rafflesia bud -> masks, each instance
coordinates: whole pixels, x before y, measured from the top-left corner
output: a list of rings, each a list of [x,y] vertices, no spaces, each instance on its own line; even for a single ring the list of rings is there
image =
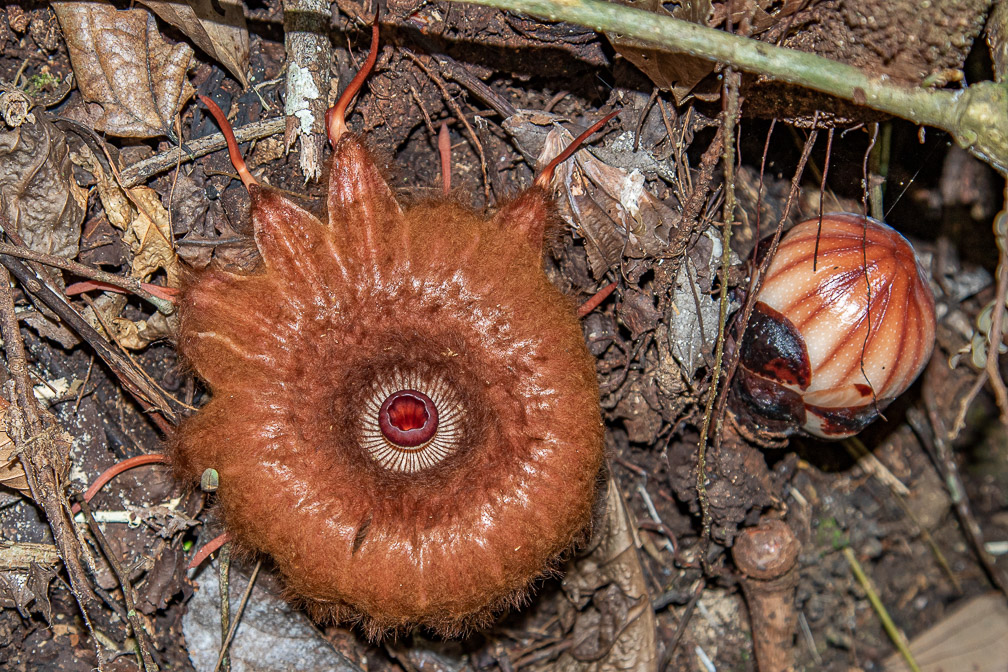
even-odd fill
[[[909,242],[886,224],[862,215],[834,213],[815,218],[798,224],[783,237],[767,272],[750,320],[740,344],[740,366],[734,382],[734,408],[738,416],[764,429],[788,433],[798,428],[821,438],[841,438],[854,435],[876,418],[889,402],[908,388],[927,363],[932,351],[935,331],[934,299],[924,272]]]

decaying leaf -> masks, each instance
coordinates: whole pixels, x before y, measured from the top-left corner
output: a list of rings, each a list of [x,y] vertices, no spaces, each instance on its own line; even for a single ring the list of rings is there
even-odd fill
[[[718,296],[710,291],[721,264],[723,246],[719,236],[708,229],[691,244],[676,275],[673,294],[674,308],[668,316],[667,328],[668,334],[667,346],[672,357],[680,366],[691,381],[701,367],[710,362],[704,356],[710,357],[719,332],[720,305]],[[738,308],[740,304],[737,298],[732,298],[729,305],[729,313]],[[740,262],[733,251],[731,255],[732,267]],[[663,350],[667,345],[661,341],[658,346]]]
[[[74,154],[74,160],[94,176],[98,193],[109,224],[124,232],[123,241],[129,248],[131,258],[129,276],[142,281],[149,279],[152,274],[164,270],[166,287],[175,288],[179,287],[181,268],[173,245],[168,213],[156,192],[148,187],[139,187],[123,190],[87,145],[81,145]],[[90,307],[87,313],[94,327],[100,330],[107,328],[114,332],[110,335],[120,346],[131,349],[142,349],[152,342],[166,337],[173,332],[175,316],[167,317],[158,313],[145,320],[134,321],[119,317],[126,302],[122,295],[106,295],[95,301],[96,309],[101,311],[101,319],[96,319]]]
[[[28,247],[36,251],[72,258],[77,255],[83,219],[88,195],[74,182],[66,137],[48,118],[43,110],[30,111],[30,98],[16,89],[0,86],[0,115],[5,121],[0,127],[0,208],[15,232],[23,238]]]
[[[151,13],[143,9],[118,10],[106,2],[60,2],[51,3],[63,29],[76,79],[85,104],[67,110],[67,116],[109,134],[124,137],[173,137],[172,120],[194,91],[186,76],[194,51],[184,43],[172,45],[163,38]]]
[[[143,349],[152,342],[169,338],[176,330],[176,325],[160,312],[155,312],[149,319],[135,321],[124,318],[113,318],[111,326],[116,332],[116,341],[125,348],[135,350]]]
[[[587,241],[586,249],[593,274],[600,279],[624,258],[651,258],[664,256],[668,250],[670,227],[679,219],[678,214],[644,188],[644,175],[637,170],[627,171],[607,164],[586,151],[575,153],[575,160],[565,162],[557,168],[553,182],[561,187],[558,203],[561,216]],[[555,126],[548,134],[538,161],[542,166],[573,141],[571,134]]]
[[[226,67],[245,88],[248,84],[247,75],[249,64],[249,37],[242,3],[233,0],[220,2],[216,0],[142,0],[142,4],[146,5],[162,19],[179,29],[200,49]]]
[[[0,607],[9,608],[16,608],[23,617],[27,618],[32,611],[40,612],[45,618],[47,622],[51,620],[52,610],[48,595],[49,584],[57,573],[51,568],[42,566],[36,563],[30,563],[27,573],[17,572],[6,572],[0,573]],[[28,608],[34,602],[34,609]]]
[[[134,255],[131,271],[133,277],[144,280],[159,269],[164,269],[168,276],[167,287],[179,287],[179,272],[178,261],[173,248],[168,212],[161,203],[159,195],[152,189],[145,187],[136,187],[128,190],[135,214],[126,232],[124,240],[131,248]]]
[[[671,91],[680,105],[693,90],[696,85],[714,70],[715,62],[679,53],[656,49],[649,44],[614,33],[606,33],[607,37],[617,52],[632,63],[646,75],[661,89]],[[660,0],[615,0],[620,4],[706,26],[712,10],[712,0],[684,0],[670,13]]]
[[[8,417],[9,403],[0,397],[0,484],[18,491],[27,497],[32,498],[24,469],[18,457],[15,453],[15,444],[6,432]]]
[[[618,671],[651,672],[657,669],[656,622],[650,596],[638,553],[640,542],[636,537],[636,526],[630,521],[623,496],[616,482],[610,476],[603,524],[596,534],[596,543],[587,554],[575,561],[562,585],[570,602],[561,602],[561,622],[574,617],[574,646],[549,668],[566,672],[613,672]]]
[[[157,192],[147,187],[139,187],[123,190],[87,146],[82,146],[75,156],[76,161],[94,175],[99,196],[110,224],[125,232],[124,241],[132,253],[130,276],[142,281],[146,280],[159,269],[165,270],[168,287],[178,288],[180,269],[173,246],[168,212],[161,203]]]
[[[968,670],[978,672],[1000,672],[1008,659],[1008,607],[1002,594],[994,592],[968,599],[943,620],[912,640],[908,646],[922,672],[940,672],[948,670]],[[893,654],[884,663],[884,672],[904,672],[910,669],[900,654]]]
[[[47,622],[51,622],[52,614],[52,606],[49,599],[49,585],[57,573],[53,568],[36,563],[32,563],[29,568],[26,583],[26,587],[34,601],[35,609],[41,613]]]

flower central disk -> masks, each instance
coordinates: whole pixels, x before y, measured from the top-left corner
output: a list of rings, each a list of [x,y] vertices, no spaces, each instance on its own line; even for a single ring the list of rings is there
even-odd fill
[[[392,443],[404,448],[415,448],[426,443],[435,435],[438,425],[438,411],[432,400],[423,393],[413,390],[401,390],[388,397],[381,406],[379,413],[379,426],[383,435]]]
[[[382,467],[393,472],[412,473],[432,467],[457,452],[462,435],[463,408],[455,389],[438,376],[411,372],[394,371],[389,375],[380,375],[365,400],[359,421],[361,444],[372,459]]]

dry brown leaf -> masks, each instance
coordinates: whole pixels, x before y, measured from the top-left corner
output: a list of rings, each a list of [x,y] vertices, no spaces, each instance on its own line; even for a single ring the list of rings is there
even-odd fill
[[[563,653],[558,661],[550,665],[549,669],[564,672],[654,672],[657,668],[656,622],[650,596],[638,553],[640,542],[636,537],[636,526],[630,521],[623,495],[615,481],[610,476],[606,501],[605,521],[596,534],[597,543],[587,554],[576,560],[562,584],[570,603],[561,602],[561,621],[570,620],[563,610],[576,610],[574,624],[574,647]]]
[[[153,15],[145,9],[118,10],[106,2],[60,2],[51,3],[62,26],[75,76],[85,104],[69,109],[65,115],[108,134],[125,137],[173,137],[172,120],[194,91],[186,76],[193,54],[192,48],[183,43],[173,45],[167,42],[158,31]]]
[[[167,339],[177,330],[177,322],[156,311],[148,320],[133,321],[125,318],[114,318],[110,326],[116,331],[115,339],[122,347],[132,350],[141,350],[151,343],[158,340]]]
[[[181,268],[172,241],[168,212],[162,204],[157,192],[147,187],[137,187],[127,190],[122,189],[87,145],[81,145],[74,154],[74,160],[94,176],[97,190],[109,224],[124,232],[123,241],[130,250],[130,276],[143,282],[160,269],[165,272],[165,285],[174,288],[179,287]],[[90,308],[86,313],[91,325],[103,332],[106,327],[114,332],[109,336],[126,349],[142,349],[153,341],[168,337],[175,328],[174,320],[157,313],[147,320],[132,321],[118,316],[125,304],[124,297],[106,294],[95,301],[103,316],[102,320],[97,319]]]
[[[249,64],[249,37],[242,3],[233,1],[199,0],[180,1],[160,0],[140,0],[161,18],[176,27],[190,39],[200,49],[226,67],[245,88],[248,84],[247,75]]]
[[[74,182],[68,147],[64,133],[50,122],[43,110],[29,112],[30,99],[17,89],[0,87],[0,115],[5,121],[0,126],[0,208],[17,233],[24,239],[28,247],[36,251],[72,258],[77,255],[83,218],[86,209],[87,193]]]
[[[162,268],[167,276],[167,287],[178,287],[180,270],[178,259],[173,246],[168,214],[155,191],[147,187],[136,187],[124,191],[108,173],[87,146],[82,146],[74,156],[75,161],[94,175],[99,196],[110,224],[124,232],[123,241],[130,249],[132,253],[130,276],[143,281]]]
[[[605,33],[615,50],[649,77],[655,85],[662,89],[671,91],[680,104],[697,84],[714,70],[715,64],[711,61],[683,54],[659,50],[644,42],[624,37],[616,33]],[[712,11],[712,0],[686,0],[669,13],[660,0],[614,0],[620,4],[706,26]]]
[[[24,495],[31,498],[30,490],[24,469],[18,457],[15,453],[15,444],[6,431],[8,419],[9,404],[6,400],[0,399],[0,484],[19,491]]]
[[[644,188],[644,174],[608,165],[586,150],[575,153],[575,160],[564,162],[555,171],[554,184],[560,187],[558,204],[561,216],[587,241],[586,249],[593,274],[599,280],[625,257],[633,258],[660,257],[667,253],[670,227],[678,220],[678,214]],[[574,138],[566,131],[554,126],[549,133],[538,161],[542,166],[571,143]]]
[[[967,600],[940,622],[910,641],[910,650],[922,672],[939,672],[965,670],[973,672],[1004,672],[1008,658],[1008,606],[1002,593],[992,592]],[[909,667],[899,654],[893,654],[884,663],[884,671],[889,672],[909,672]]]
[[[129,190],[130,200],[135,208],[135,215],[123,239],[131,248],[134,254],[130,275],[138,279],[145,280],[158,269],[164,269],[167,275],[167,287],[179,287],[179,271],[178,260],[173,247],[168,212],[161,203],[159,195],[152,189],[145,187],[136,187]]]

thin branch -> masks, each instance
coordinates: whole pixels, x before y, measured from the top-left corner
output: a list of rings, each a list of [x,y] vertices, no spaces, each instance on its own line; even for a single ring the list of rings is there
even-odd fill
[[[855,67],[813,54],[780,47],[659,14],[598,0],[466,0],[471,3],[524,13],[552,21],[564,21],[648,42],[667,50],[725,63],[747,72],[765,75],[777,80],[809,88],[907,119],[918,124],[934,126],[952,134],[957,142],[1004,174],[1008,171],[1008,87],[994,82],[978,82],[962,90],[933,90],[895,85],[884,75],[873,76]]]
[[[77,602],[89,632],[93,633],[89,611],[97,603],[81,561],[82,548],[67,514],[69,507],[64,491],[63,476],[66,472],[65,461],[70,448],[68,438],[52,424],[44,421],[33,392],[33,385],[29,378],[26,355],[14,306],[10,277],[6,268],[0,265],[0,325],[8,370],[13,381],[12,403],[9,413],[7,432],[14,442],[27,478],[32,497],[42,508],[70,581],[70,590]],[[96,639],[95,644],[100,669],[104,669],[104,656]]]
[[[194,140],[187,141],[185,145],[189,152],[179,147],[173,147],[166,151],[130,165],[121,171],[120,182],[124,188],[131,188],[140,185],[152,176],[174,167],[181,161],[188,162],[224,148],[227,144],[221,132]],[[240,143],[260,139],[281,133],[285,130],[286,123],[284,117],[276,117],[262,120],[234,129],[235,138]]]
[[[127,618],[135,637],[145,672],[158,672],[159,667],[151,655],[148,638],[136,609],[133,587],[120,562],[94,517],[86,500],[81,500],[80,505],[89,527],[118,581],[122,592]]]
[[[174,305],[171,301],[154,295],[144,287],[142,283],[134,278],[126,277],[111,273],[55,255],[38,252],[19,246],[0,242],[0,253],[14,257],[34,261],[71,272],[76,275],[108,284],[134,294],[147,301],[164,314],[169,315],[174,312]]]

